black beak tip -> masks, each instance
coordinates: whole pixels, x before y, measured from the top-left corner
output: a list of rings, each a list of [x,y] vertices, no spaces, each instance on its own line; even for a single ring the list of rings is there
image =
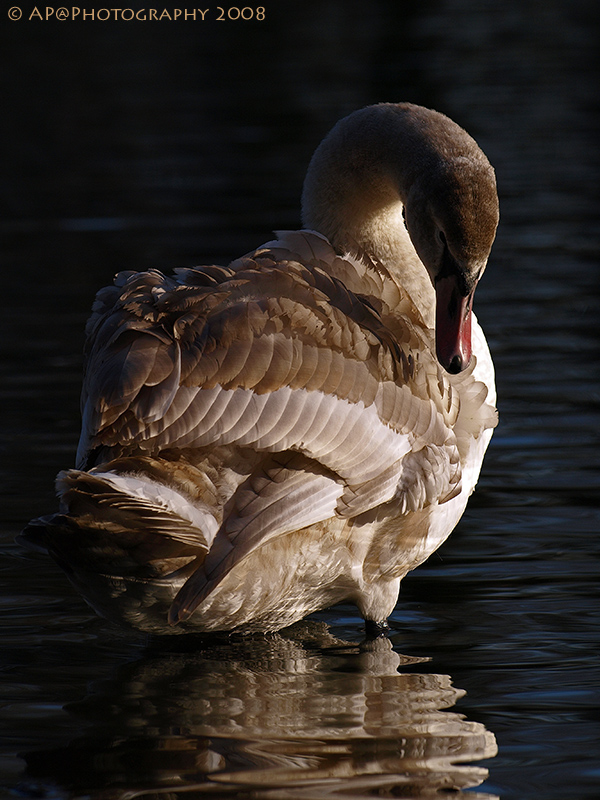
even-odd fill
[[[462,371],[465,366],[462,356],[459,354],[455,354],[452,358],[446,368],[449,374],[458,374]]]

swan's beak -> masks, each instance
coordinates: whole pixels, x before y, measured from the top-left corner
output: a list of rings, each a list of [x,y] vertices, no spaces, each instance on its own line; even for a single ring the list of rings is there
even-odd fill
[[[474,289],[466,297],[460,292],[458,276],[450,275],[437,279],[435,284],[436,298],[436,349],[437,357],[441,365],[451,374],[457,374],[467,367],[471,359],[472,352],[471,341],[471,313]]]

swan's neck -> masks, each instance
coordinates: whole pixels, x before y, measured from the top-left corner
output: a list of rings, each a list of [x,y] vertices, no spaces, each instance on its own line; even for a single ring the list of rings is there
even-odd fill
[[[303,189],[302,210],[304,226],[324,234],[340,254],[363,252],[379,261],[391,278],[408,292],[428,323],[432,326],[435,295],[429,276],[417,254],[408,233],[402,212],[415,178],[414,137],[402,136],[401,117],[393,114],[392,137],[389,128],[359,124],[353,127],[351,136],[337,126],[317,149],[310,164]]]
[[[413,303],[419,310],[426,324],[433,329],[435,320],[435,292],[430,279],[414,248],[403,219],[403,204],[399,199],[367,217],[354,227],[353,239],[356,244],[356,249],[372,256],[384,267],[391,280],[398,284],[410,297]],[[333,235],[332,243],[337,250],[345,240],[345,232],[341,230],[341,235]]]

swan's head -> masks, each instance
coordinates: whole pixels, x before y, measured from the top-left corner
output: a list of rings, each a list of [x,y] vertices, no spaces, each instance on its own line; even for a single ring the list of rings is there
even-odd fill
[[[475,288],[485,268],[495,236],[498,222],[498,203],[494,171],[478,147],[476,152],[467,156],[459,155],[437,164],[437,168],[415,179],[405,199],[404,216],[407,229],[416,251],[428,273],[436,293],[436,349],[439,362],[449,373],[458,373],[469,364],[471,357],[471,312]]]
[[[339,251],[351,251],[356,244],[379,260],[402,281],[403,271],[412,269],[412,263],[402,255],[400,247],[408,232],[411,242],[435,289],[436,348],[438,360],[448,372],[458,373],[468,365],[471,358],[471,311],[474,291],[486,265],[495,234],[499,216],[494,170],[472,137],[449,118],[435,111],[405,103],[375,105],[357,111],[340,121],[323,141],[313,156],[305,182],[303,196],[303,220],[305,225],[326,235]],[[389,210],[403,205],[404,229],[399,215]],[[403,231],[389,230],[392,225],[401,226]]]

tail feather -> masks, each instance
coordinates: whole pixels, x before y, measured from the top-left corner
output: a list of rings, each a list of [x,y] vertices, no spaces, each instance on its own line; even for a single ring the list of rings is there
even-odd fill
[[[21,542],[34,549],[47,550],[67,572],[74,573],[85,571],[143,580],[164,576],[177,571],[192,561],[202,561],[208,549],[207,533],[183,515],[170,508],[167,502],[154,501],[140,494],[128,493],[126,480],[121,487],[113,482],[109,474],[93,474],[72,470],[60,474],[57,482],[61,498],[61,511],[57,514],[32,520],[19,537]]]

